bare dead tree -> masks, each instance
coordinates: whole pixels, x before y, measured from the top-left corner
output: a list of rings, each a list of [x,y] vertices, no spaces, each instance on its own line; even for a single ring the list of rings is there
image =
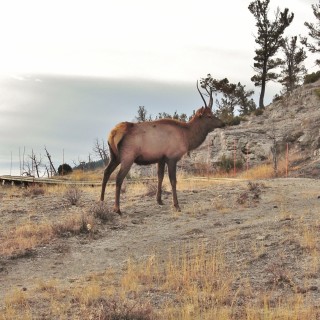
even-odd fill
[[[52,173],[51,169],[49,170],[48,166],[46,164],[44,165],[46,173],[48,178],[50,178],[50,173],[52,177]]]
[[[23,164],[23,168],[22,175],[25,176],[32,176],[32,166],[30,162],[26,161],[25,160]]]
[[[34,155],[33,151],[32,150],[32,154],[33,155],[29,156],[32,162],[32,168],[34,169],[36,174],[39,179],[40,176],[40,168],[42,161],[41,154],[38,160],[35,153]]]
[[[56,174],[57,174],[57,172],[53,164],[51,159],[51,155],[49,153],[46,148],[46,146],[44,147],[48,160],[49,160],[50,168],[50,173],[52,177],[53,173]],[[48,176],[49,178],[49,173]]]
[[[107,165],[109,161],[109,151],[107,145],[103,139],[101,139],[101,142],[97,137],[96,139],[93,147],[93,151],[95,155],[96,155],[103,161],[104,165]]]

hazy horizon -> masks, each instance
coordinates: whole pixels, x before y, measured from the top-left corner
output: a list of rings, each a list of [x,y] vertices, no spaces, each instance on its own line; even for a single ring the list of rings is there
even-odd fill
[[[189,115],[200,106],[202,102],[194,84],[174,82],[160,82],[137,79],[108,79],[87,77],[43,76],[22,76],[4,79],[0,79],[0,103],[1,107],[0,130],[0,174],[10,174],[12,152],[13,167],[11,173],[18,174],[20,170],[19,148],[21,159],[24,147],[26,156],[31,155],[32,151],[46,162],[44,145],[51,155],[56,167],[62,163],[64,153],[65,162],[73,166],[73,162],[88,161],[90,152],[92,159],[96,159],[92,151],[94,143],[97,138],[106,140],[107,134],[114,125],[122,121],[134,121],[139,106],[145,106],[150,116],[154,117],[160,112],[166,112],[171,114],[175,111]]]

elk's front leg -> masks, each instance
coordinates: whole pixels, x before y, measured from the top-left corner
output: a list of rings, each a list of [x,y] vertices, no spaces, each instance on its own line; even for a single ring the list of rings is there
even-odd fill
[[[169,177],[172,188],[173,200],[173,204],[177,211],[181,211],[180,207],[178,203],[176,188],[177,181],[176,178],[176,167],[177,161],[173,160],[169,160],[171,161],[168,161],[168,167]]]
[[[165,160],[164,162],[163,160],[158,163],[158,185],[156,197],[157,202],[159,205],[163,205],[162,198],[161,200],[162,188],[162,184],[164,176],[165,166]]]

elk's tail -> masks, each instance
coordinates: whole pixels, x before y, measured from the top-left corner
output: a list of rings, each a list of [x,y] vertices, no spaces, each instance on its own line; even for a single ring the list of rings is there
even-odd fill
[[[115,156],[118,157],[119,155],[119,148],[118,148],[120,143],[125,136],[133,125],[133,123],[125,122],[120,122],[110,133],[108,139],[108,143],[110,148]]]

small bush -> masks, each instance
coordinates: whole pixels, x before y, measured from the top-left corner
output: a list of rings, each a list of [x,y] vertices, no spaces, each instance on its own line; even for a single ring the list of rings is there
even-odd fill
[[[253,199],[259,199],[260,197],[262,185],[258,183],[250,182],[248,184],[248,188],[252,195]]]
[[[117,298],[106,299],[102,298],[97,301],[94,305],[94,310],[92,315],[92,319],[109,320],[152,320],[156,318],[152,309],[149,305],[143,304],[136,301],[123,301],[116,297]]]
[[[254,113],[255,116],[259,116],[263,114],[264,110],[265,109],[259,108],[255,110]]]
[[[243,118],[239,116],[234,116],[229,123],[230,126],[236,126],[240,124],[241,120],[243,120]]]
[[[146,191],[145,196],[149,196],[152,197],[156,195],[157,193],[157,184],[153,181],[146,181],[144,184],[146,188]]]
[[[106,204],[104,203],[106,202],[99,201],[98,203],[94,204],[94,205],[91,210],[92,213],[94,217],[102,221],[103,222],[111,222],[114,220],[115,216],[115,214],[108,209]]]
[[[61,175],[66,175],[72,173],[73,171],[72,167],[68,164],[65,163],[65,164],[60,165],[58,168],[58,174]]]
[[[27,197],[35,197],[40,195],[44,195],[45,194],[45,190],[42,186],[38,185],[32,185],[25,190],[23,194]]]
[[[238,170],[243,168],[243,162],[239,159],[237,159],[235,165],[234,163],[234,159],[230,157],[225,157],[227,156],[223,155],[220,160],[220,161],[218,165],[219,166],[221,171],[229,173],[230,171],[234,169],[234,164],[237,170],[238,168]]]
[[[320,79],[320,71],[316,71],[318,72],[314,72],[310,74],[307,74],[304,79],[304,84],[308,84],[313,83]]]
[[[314,91],[318,98],[320,98],[320,89],[315,89]]]
[[[81,198],[82,194],[82,192],[78,187],[74,186],[69,186],[65,192],[64,195],[64,199],[72,205],[77,205],[79,202]]]
[[[283,96],[276,94],[273,98],[273,102],[281,101],[283,98]]]
[[[83,215],[70,216],[65,219],[65,220],[58,223],[55,223],[52,227],[52,229],[55,235],[62,237],[67,237],[72,235],[85,234],[89,233],[93,231],[93,224],[92,217],[88,216],[89,215],[81,214]]]
[[[245,191],[241,192],[238,196],[237,201],[238,203],[243,205],[247,203],[248,202],[257,202],[260,200],[260,196],[262,191],[263,185],[258,183],[250,182],[248,184],[248,189]]]

